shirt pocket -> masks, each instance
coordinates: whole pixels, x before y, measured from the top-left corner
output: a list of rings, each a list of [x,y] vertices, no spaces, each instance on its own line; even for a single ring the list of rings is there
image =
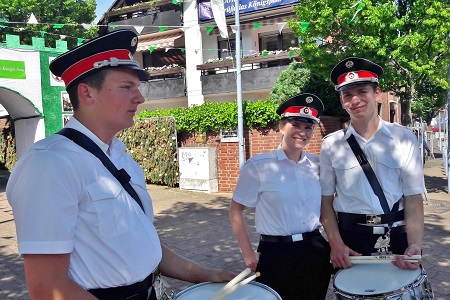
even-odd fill
[[[379,157],[377,164],[377,176],[380,183],[385,191],[391,194],[398,190],[400,186],[400,175],[401,171],[400,164],[400,160],[390,156]]]
[[[112,238],[128,232],[132,229],[136,222],[137,217],[130,199],[132,200],[123,189],[120,183],[107,179],[96,182],[87,186],[87,191],[92,198],[92,202],[97,213],[98,222],[98,226],[100,234],[103,238]]]
[[[334,168],[336,175],[336,179],[337,185],[341,186],[343,190],[353,189],[358,187],[360,181],[361,175],[363,171],[359,163],[356,159],[341,159],[332,163],[332,167]]]

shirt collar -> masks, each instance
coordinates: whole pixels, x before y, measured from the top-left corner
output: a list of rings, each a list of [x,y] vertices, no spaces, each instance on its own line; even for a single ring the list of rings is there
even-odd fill
[[[101,140],[91,131],[80,122],[79,122],[73,115],[67,123],[65,127],[74,129],[84,134],[88,137],[96,144],[100,147],[103,152],[107,153],[108,149],[111,148],[117,149],[119,151],[124,150],[125,146],[118,138],[114,137],[111,141],[110,145],[105,143]]]
[[[275,150],[278,161],[285,160],[291,161],[286,155],[284,151],[281,147],[281,145],[280,144],[276,150]],[[303,150],[302,153],[300,160],[296,163],[301,163],[307,161],[309,161],[309,159]]]
[[[381,133],[392,139],[392,133],[391,131],[386,124],[385,121],[382,120],[380,116],[378,116],[379,120],[379,124],[377,130],[374,135],[378,133]],[[343,140],[347,140],[350,136],[352,134],[355,136],[361,137],[355,130],[351,123],[350,123],[348,128],[345,131],[343,138]]]

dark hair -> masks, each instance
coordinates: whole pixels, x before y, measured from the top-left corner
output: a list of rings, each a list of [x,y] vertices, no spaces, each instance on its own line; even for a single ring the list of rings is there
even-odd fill
[[[73,107],[74,112],[78,109],[79,105],[78,92],[77,94],[78,86],[81,82],[82,83],[89,85],[98,90],[102,88],[104,81],[105,78],[109,69],[103,69],[99,71],[82,79],[77,83],[75,84],[67,91],[69,95],[70,101]]]

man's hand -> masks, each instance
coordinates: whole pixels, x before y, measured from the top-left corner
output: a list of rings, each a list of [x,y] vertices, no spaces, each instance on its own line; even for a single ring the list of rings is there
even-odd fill
[[[333,246],[331,249],[330,258],[334,268],[350,268],[352,265],[350,258],[350,256],[359,256],[363,255],[351,249],[347,246],[345,244],[341,243],[341,244]]]
[[[408,269],[415,270],[419,268],[420,266],[420,262],[411,262],[405,261],[405,259],[401,256],[396,256],[396,260],[392,262],[392,264],[402,269]],[[413,255],[421,255],[421,249],[418,245],[414,244],[411,244],[405,251],[404,256],[409,257]]]

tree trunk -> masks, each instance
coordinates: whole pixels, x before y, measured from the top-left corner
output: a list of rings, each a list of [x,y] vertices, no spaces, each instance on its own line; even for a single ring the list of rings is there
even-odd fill
[[[414,83],[410,83],[409,86],[405,87],[405,91],[402,93],[400,97],[401,101],[401,115],[402,113],[401,121],[403,126],[408,126],[412,125],[412,118],[411,103],[413,99],[413,95],[415,94],[415,87]]]

